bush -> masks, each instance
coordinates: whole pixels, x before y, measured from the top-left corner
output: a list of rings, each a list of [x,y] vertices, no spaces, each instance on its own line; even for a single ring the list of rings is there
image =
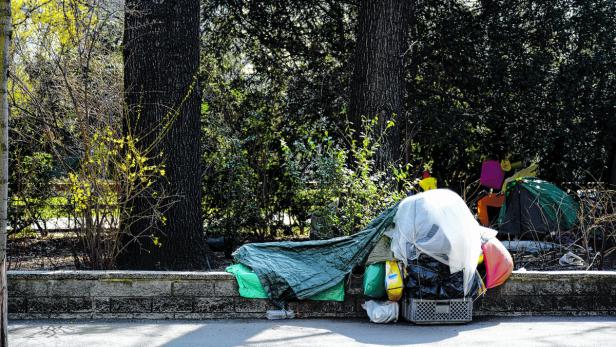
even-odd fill
[[[9,183],[10,195],[8,217],[8,222],[11,228],[11,233],[17,233],[35,224],[40,232],[46,233],[46,219],[55,213],[49,210],[57,211],[56,206],[51,205],[49,200],[52,196],[53,160],[50,154],[42,152],[36,152],[30,155],[16,155],[19,159],[12,162],[10,173]]]
[[[305,128],[299,130],[297,138],[291,142],[263,133],[254,140],[241,140],[228,134],[223,134],[213,132],[222,129],[220,123],[206,131],[210,136],[205,143],[217,143],[204,159],[207,170],[204,185],[204,209],[207,234],[212,235],[225,235],[232,239],[251,237],[259,240],[272,239],[283,236],[306,236],[309,225],[311,238],[326,238],[355,233],[383,209],[405,196],[405,192],[412,186],[403,171],[392,168],[387,172],[378,171],[373,159],[383,134],[373,134],[377,119],[365,121],[365,131],[360,137],[362,143],[357,143],[348,131],[343,141],[335,141],[323,127]],[[351,144],[350,149],[346,149],[347,143]]]

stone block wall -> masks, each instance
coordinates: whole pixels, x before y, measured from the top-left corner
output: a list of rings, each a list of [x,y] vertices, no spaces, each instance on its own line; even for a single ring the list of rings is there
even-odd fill
[[[8,275],[9,305],[9,319],[209,319],[264,318],[267,310],[276,308],[267,300],[258,300],[246,299],[239,296],[235,279],[231,274],[220,272],[164,272],[118,271],[11,271]],[[348,287],[344,302],[330,302],[306,301],[289,303],[289,308],[294,310],[299,318],[325,317],[329,318],[344,317],[362,317],[366,315],[361,306],[361,283],[355,278]]]
[[[228,273],[216,272],[154,272],[132,271],[9,271],[8,276],[9,302],[9,319],[209,319],[264,318],[267,310],[275,307],[267,300],[251,300],[240,297],[234,277]],[[503,316],[545,314],[585,315],[616,314],[616,272],[516,272],[505,285],[489,291],[485,297],[475,302],[475,316],[497,315]],[[361,278],[353,278],[347,285],[345,302],[302,301],[289,303],[289,308],[295,311],[298,318],[360,318],[366,315],[361,305],[364,301],[362,295]]]
[[[489,290],[486,296],[475,303],[474,314],[479,316],[494,315],[502,316],[519,315],[616,315],[616,272],[606,271],[562,271],[544,272],[534,271],[532,272],[515,272],[510,279],[502,286]]]

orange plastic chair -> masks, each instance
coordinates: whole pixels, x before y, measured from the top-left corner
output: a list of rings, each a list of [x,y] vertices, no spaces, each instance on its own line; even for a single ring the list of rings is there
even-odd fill
[[[490,193],[484,197],[479,200],[477,204],[477,211],[480,223],[484,226],[489,227],[490,225],[490,219],[488,213],[488,207],[500,208],[504,204],[505,198],[504,194],[499,193],[499,194],[494,193]]]

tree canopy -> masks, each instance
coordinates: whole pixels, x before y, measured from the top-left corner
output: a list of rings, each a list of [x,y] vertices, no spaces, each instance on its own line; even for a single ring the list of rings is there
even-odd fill
[[[371,114],[381,109],[353,111],[353,88],[357,87],[358,47],[362,1],[306,0],[255,1],[251,0],[209,0],[200,2],[200,56],[195,82],[201,93],[198,101],[201,173],[199,186],[205,234],[266,239],[294,233],[295,228],[319,237],[353,233],[380,209],[410,192],[425,168],[439,179],[439,186],[461,191],[478,178],[482,161],[489,158],[539,163],[539,176],[555,183],[601,181],[616,184],[616,89],[615,62],[616,4],[609,0],[483,0],[409,1],[400,9],[401,63],[395,88],[400,97],[399,106],[386,111],[397,115],[392,123],[383,121],[392,114]],[[113,0],[12,1],[14,34],[9,92],[11,111],[11,203],[12,215],[36,220],[36,191],[66,189],[72,212],[105,208],[122,195],[110,191],[128,178],[155,182],[172,169],[149,161],[157,155],[131,152],[143,165],[133,165],[120,155],[126,147],[137,148],[121,131],[124,112],[123,57],[124,2]],[[394,138],[399,154],[385,165],[377,165],[378,152]],[[113,208],[106,210],[113,225],[121,220]],[[170,66],[165,79],[177,77]],[[33,184],[23,184],[23,177],[30,177]],[[14,219],[14,226],[31,223]],[[165,209],[158,205],[157,216]]]

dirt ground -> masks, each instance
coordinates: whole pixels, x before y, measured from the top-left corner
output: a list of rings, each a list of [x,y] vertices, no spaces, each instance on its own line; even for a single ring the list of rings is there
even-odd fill
[[[77,238],[63,233],[51,233],[45,237],[33,237],[11,238],[8,243],[8,266],[9,270],[72,270],[76,269],[75,258],[74,254],[80,254]],[[232,263],[230,259],[225,258],[224,252],[214,252],[210,260],[210,268],[203,270],[214,271],[224,271],[225,268]]]
[[[51,233],[45,237],[38,236],[34,237],[10,238],[8,245],[8,264],[10,270],[67,270],[76,269],[74,258],[74,254],[79,254],[78,238],[65,233]],[[616,252],[610,254],[602,259],[598,256],[586,261],[586,265],[579,267],[567,267],[559,264],[559,259],[562,255],[562,251],[555,250],[538,254],[513,254],[515,269],[538,270],[548,271],[553,270],[616,270]],[[223,271],[233,260],[223,252],[215,252],[210,260],[210,268],[203,270],[216,271]]]

